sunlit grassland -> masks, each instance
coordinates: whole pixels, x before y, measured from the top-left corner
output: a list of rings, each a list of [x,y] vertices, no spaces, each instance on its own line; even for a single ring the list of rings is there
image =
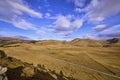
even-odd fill
[[[97,80],[119,80],[119,79],[109,76],[93,71],[83,68],[82,68],[78,66],[72,65],[63,61],[63,60],[74,63],[82,65],[98,70],[108,73],[116,75],[120,75],[120,52],[119,47],[89,47],[83,46],[85,47],[78,46],[74,46],[70,44],[49,44],[51,45],[46,44],[42,44],[38,43],[34,44],[22,43],[18,43],[14,44],[8,45],[12,47],[0,47],[0,49],[5,51],[7,54],[8,55],[16,58],[21,60],[25,62],[33,63],[35,65],[39,64],[43,64],[48,68],[54,70],[56,70],[58,73],[61,69],[65,74],[66,75],[71,75],[76,78],[80,80],[90,80],[88,79]],[[20,45],[16,47],[13,46],[16,45]]]

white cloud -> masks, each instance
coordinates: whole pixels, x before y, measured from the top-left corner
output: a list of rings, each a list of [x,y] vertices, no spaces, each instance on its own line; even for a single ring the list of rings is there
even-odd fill
[[[90,5],[88,6],[92,5],[90,6],[95,7],[98,5],[99,1],[100,0],[92,0]]]
[[[9,14],[14,15],[23,15],[23,13],[26,13],[33,17],[41,18],[42,16],[42,14],[33,10],[34,9],[29,8],[29,6],[28,6],[24,4],[23,5],[23,0],[17,0],[19,1],[13,0],[1,0],[0,3],[0,9],[1,15],[11,15]]]
[[[86,2],[86,0],[71,0],[74,2],[75,6],[80,7],[84,7]]]
[[[67,31],[79,29],[83,24],[83,20],[81,19],[74,19],[72,15],[71,16],[69,15],[65,16],[61,15],[59,15],[56,17],[56,21],[54,23],[56,27],[57,30],[62,31]]]
[[[83,12],[83,9],[77,7],[76,9],[75,7],[75,11],[78,12]]]
[[[52,24],[48,25],[45,26],[47,27],[43,27],[37,31],[38,34],[42,34],[48,32],[52,33],[56,33],[61,36],[65,36],[69,35],[75,31],[76,30],[77,30],[82,27],[83,23],[83,20],[75,17],[74,15],[66,15],[66,16],[58,14],[59,15],[53,16],[55,17],[50,16],[49,19],[51,19],[55,20]]]
[[[54,32],[60,34],[58,35],[64,36],[68,35],[72,33],[76,30],[78,30],[81,26],[82,28],[83,22],[83,20],[81,19],[76,18],[72,15],[68,15],[64,16],[62,15],[58,15],[57,17],[56,15],[55,22],[53,24],[54,28]]]
[[[118,24],[113,26],[112,26],[107,29],[106,29],[102,32],[107,32],[116,31],[120,31],[120,24]]]
[[[87,34],[83,37],[86,39],[98,39],[93,35]]]
[[[35,11],[29,8],[30,7],[19,3],[7,0],[7,2],[10,6],[14,8],[14,10],[13,11],[17,13],[21,13],[25,12],[29,14],[30,16],[40,18],[42,17],[42,14]]]
[[[107,39],[116,38],[120,38],[120,32],[116,32],[112,33],[104,34],[99,34],[98,37],[100,37],[102,39]]]
[[[67,14],[69,15],[64,16],[69,20],[71,20],[75,18],[75,16],[73,15]]]
[[[80,13],[81,12],[86,12],[87,13],[91,11],[92,9],[93,11],[93,8],[97,6],[99,2],[99,0],[91,0],[91,1],[88,5],[83,8],[77,7],[76,6],[75,11]]]
[[[36,29],[36,33],[40,35],[42,35],[45,34],[43,35],[55,32],[55,28],[54,30],[53,25],[45,25],[47,26],[43,26],[38,29]]]
[[[101,25],[98,25],[94,27],[93,28],[94,31],[103,31],[108,28],[108,26],[104,24],[99,24]]]
[[[30,29],[33,30],[37,30],[37,28],[31,23],[23,19],[13,18],[15,19],[10,20],[0,19],[0,20],[11,24],[18,28],[26,30]]]
[[[89,21],[101,21],[108,17],[118,14],[120,11],[120,7],[119,9],[120,5],[120,0],[101,0],[98,2],[97,3],[98,0],[94,0],[91,2],[92,6],[93,7],[90,6],[89,10],[87,14],[87,15],[89,19]]]
[[[45,16],[47,18],[48,18],[52,15],[50,13],[46,13]]]
[[[23,4],[26,3],[22,0],[0,0],[0,20],[3,21],[13,24],[15,27],[27,30],[28,29],[35,29],[35,26],[34,25],[23,18],[25,12],[26,13],[29,15],[29,16],[37,18],[42,18],[42,14],[38,12],[35,11],[28,6],[29,5]]]
[[[37,30],[36,33],[38,34],[42,34],[47,33],[43,30]]]
[[[79,29],[83,24],[83,20],[82,19],[79,19],[75,20],[73,23],[72,21],[71,27],[72,25],[73,29]]]
[[[98,25],[92,29],[95,30],[97,32],[100,32],[98,34],[96,33],[96,37],[100,39],[105,39],[116,38],[120,38],[120,24],[114,25],[112,26],[108,26],[104,24],[100,24],[102,25]]]
[[[59,32],[58,35],[66,37],[64,36],[70,36],[73,31],[61,31],[63,32]]]
[[[83,3],[84,6],[84,2],[81,2],[81,0],[80,0],[81,3],[80,5],[78,1],[79,1],[79,0],[74,0],[74,4],[75,2],[78,2],[78,4],[76,4],[78,7],[75,8],[75,11],[80,13],[80,12],[85,12],[86,13],[84,17],[84,19],[90,21],[90,22],[99,22],[99,21],[102,21],[107,18],[106,18],[117,14],[120,13],[120,0],[91,0],[91,2],[88,4],[88,6],[83,7],[82,9],[81,7],[78,6],[81,6],[82,3]],[[86,1],[86,0],[83,1]]]
[[[36,33],[40,35],[47,33],[51,32],[50,31],[49,29],[50,29],[47,25],[46,27],[42,27],[36,30]]]
[[[17,27],[25,30],[29,29],[36,30],[38,28],[34,27],[34,25],[28,22],[23,19],[21,19],[18,21],[15,20],[11,22],[13,25]]]
[[[59,31],[60,30],[66,30],[70,28],[70,21],[64,16],[60,15],[56,17],[58,18],[57,19],[54,24],[55,24]]]

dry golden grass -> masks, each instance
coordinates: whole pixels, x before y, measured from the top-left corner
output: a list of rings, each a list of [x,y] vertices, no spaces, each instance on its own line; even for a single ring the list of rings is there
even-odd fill
[[[78,46],[67,43],[62,43],[58,41],[50,41],[52,42],[46,41],[42,41],[44,42],[38,42],[35,44],[22,43],[12,44],[8,46],[12,46],[14,47],[0,47],[0,49],[5,51],[7,54],[8,55],[16,58],[21,60],[25,62],[33,63],[35,65],[39,64],[43,64],[48,68],[54,70],[56,70],[58,73],[61,69],[65,74],[66,75],[71,75],[79,80],[118,80],[120,79],[116,78],[100,73],[93,71],[88,69],[82,68],[76,65],[73,65],[66,62],[68,62],[70,62],[86,66],[90,68],[91,68],[104,72],[111,74],[119,75],[120,77],[120,47],[101,47],[101,42],[98,44],[98,42],[96,42],[98,45],[100,44],[100,47],[95,47],[81,46],[83,47],[76,45]],[[16,47],[15,47],[13,46],[15,45],[20,45]],[[85,45],[88,44],[87,42]],[[82,44],[83,46],[83,43]]]

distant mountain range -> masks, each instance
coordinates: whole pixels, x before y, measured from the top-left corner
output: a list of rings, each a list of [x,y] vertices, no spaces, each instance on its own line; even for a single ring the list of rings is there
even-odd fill
[[[119,38],[115,38],[104,41],[102,40],[98,40],[84,39],[77,38],[73,40],[69,41],[65,41],[53,40],[24,40],[20,38],[16,38],[4,37],[0,37],[0,45],[5,45],[19,43],[34,43],[42,45],[49,45],[64,44],[68,44],[76,46],[87,47],[109,47],[114,46],[119,47],[120,45],[120,39]]]

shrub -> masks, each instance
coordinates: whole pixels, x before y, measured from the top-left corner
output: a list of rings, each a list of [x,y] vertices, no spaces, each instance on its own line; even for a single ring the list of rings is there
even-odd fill
[[[68,76],[70,77],[65,77],[69,80],[78,80],[72,77],[74,76]]]
[[[8,57],[8,60],[12,62],[13,61],[12,57]]]
[[[110,47],[110,45],[106,44],[107,45],[103,45],[103,47]]]
[[[0,50],[0,58],[3,58],[7,56],[3,50]]]
[[[43,65],[39,64],[37,66],[39,69],[46,70],[44,64]]]
[[[60,76],[63,77],[64,75],[61,69],[60,71]]]
[[[52,74],[56,75],[57,74],[55,70],[48,69],[50,70],[48,71]]]

